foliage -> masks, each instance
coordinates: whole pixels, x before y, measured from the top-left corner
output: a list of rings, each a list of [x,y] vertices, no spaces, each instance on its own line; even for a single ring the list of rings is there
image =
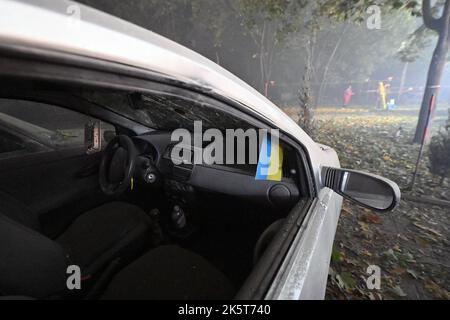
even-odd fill
[[[431,45],[432,37],[434,33],[423,25],[418,28],[412,33],[410,34],[406,40],[402,42],[401,46],[397,54],[401,61],[406,62],[413,62],[417,60],[420,56],[421,52],[426,48]]]
[[[401,47],[399,51],[399,56],[402,61],[407,62],[412,62],[418,59],[422,51],[426,48],[431,45],[432,41],[436,34],[429,28],[424,24],[416,29],[413,33],[411,33],[407,40],[405,40]],[[431,9],[431,16],[435,16],[441,12],[442,8],[445,3],[445,0],[437,0],[434,5]],[[419,15],[423,15],[421,11]]]
[[[441,184],[446,177],[450,177],[450,108],[449,110],[449,116],[445,128],[432,138],[429,147],[429,159],[430,163],[429,168],[432,174],[441,177]]]
[[[352,81],[364,81],[381,65],[389,63],[407,34],[413,31],[415,21],[409,17],[411,10],[395,10],[403,7],[391,5],[389,1],[376,1],[383,6],[383,30],[369,30],[362,24],[358,24],[357,16],[362,19],[366,16],[367,5],[374,3],[374,1],[354,1],[350,22],[342,22],[344,17],[349,17],[347,1],[335,0],[290,0],[172,0],[168,1],[156,0],[80,0],[80,2],[93,6],[158,33],[198,52],[226,68],[263,93],[267,82],[272,80],[276,81],[276,88],[270,90],[272,94],[277,90],[290,97],[281,101],[295,102],[297,94],[307,62],[303,59],[307,54],[305,40],[312,29],[316,30],[317,39],[312,62],[310,94],[313,101],[317,102],[318,96],[330,92],[325,83],[348,83]],[[278,98],[270,96],[278,102]],[[316,90],[319,85],[322,89]]]
[[[385,13],[394,10],[406,10],[416,17],[421,15],[420,5],[418,1],[384,0],[322,0],[320,5],[322,14],[341,21],[351,21],[362,22],[369,7],[375,5],[381,8]]]
[[[262,28],[266,22],[271,22],[275,25],[272,31],[275,43],[284,43],[287,39],[289,35],[299,30],[300,28],[308,1],[306,0],[295,0],[291,1],[281,0],[235,0],[235,8],[239,11],[244,26],[251,32],[256,32],[256,36],[262,36]]]
[[[294,0],[290,1],[284,0],[233,0],[233,6],[241,19],[242,24],[254,43],[258,51],[253,54],[253,58],[258,58],[259,62],[260,83],[259,88],[263,91],[266,85],[271,79],[274,65],[279,53],[283,51],[290,40],[290,36],[298,32],[302,27],[303,21],[307,16],[307,12],[306,7],[309,1],[305,0]]]

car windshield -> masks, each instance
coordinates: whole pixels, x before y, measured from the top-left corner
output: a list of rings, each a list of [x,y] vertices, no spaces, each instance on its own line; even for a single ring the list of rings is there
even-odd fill
[[[84,99],[108,109],[150,128],[159,130],[170,131],[180,128],[184,128],[193,131],[195,121],[202,121],[202,125],[203,129],[216,128],[220,130],[225,130],[231,128],[250,128],[249,124],[222,111],[210,105],[183,97],[159,92],[141,94],[133,93],[125,93],[83,92],[81,95]]]

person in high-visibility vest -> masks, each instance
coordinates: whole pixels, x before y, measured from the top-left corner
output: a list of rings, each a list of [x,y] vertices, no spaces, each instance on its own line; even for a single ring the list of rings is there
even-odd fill
[[[379,83],[379,85],[378,92],[379,96],[378,100],[379,102],[378,106],[381,107],[382,110],[386,110],[387,109],[386,96],[386,89],[384,84],[381,80]]]

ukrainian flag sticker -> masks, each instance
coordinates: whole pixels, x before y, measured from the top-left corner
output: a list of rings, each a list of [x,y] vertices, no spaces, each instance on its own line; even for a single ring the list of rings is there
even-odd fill
[[[278,139],[275,139],[271,136],[265,135],[262,142],[260,154],[257,169],[255,180],[273,181],[281,181],[282,177],[283,151]]]

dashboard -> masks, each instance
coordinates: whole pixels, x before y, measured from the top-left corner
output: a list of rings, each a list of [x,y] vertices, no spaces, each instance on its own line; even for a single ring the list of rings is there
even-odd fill
[[[139,175],[144,183],[151,184],[149,176],[154,177],[164,189],[170,200],[185,205],[192,205],[198,194],[204,192],[235,197],[261,205],[277,208],[283,208],[292,206],[299,200],[300,196],[298,185],[298,162],[297,153],[288,146],[283,146],[284,154],[282,178],[281,182],[255,179],[257,165],[246,164],[242,165],[194,164],[190,163],[174,164],[171,158],[171,152],[176,143],[171,142],[171,132],[153,132],[148,134],[132,138],[139,153],[138,167],[140,171]]]

